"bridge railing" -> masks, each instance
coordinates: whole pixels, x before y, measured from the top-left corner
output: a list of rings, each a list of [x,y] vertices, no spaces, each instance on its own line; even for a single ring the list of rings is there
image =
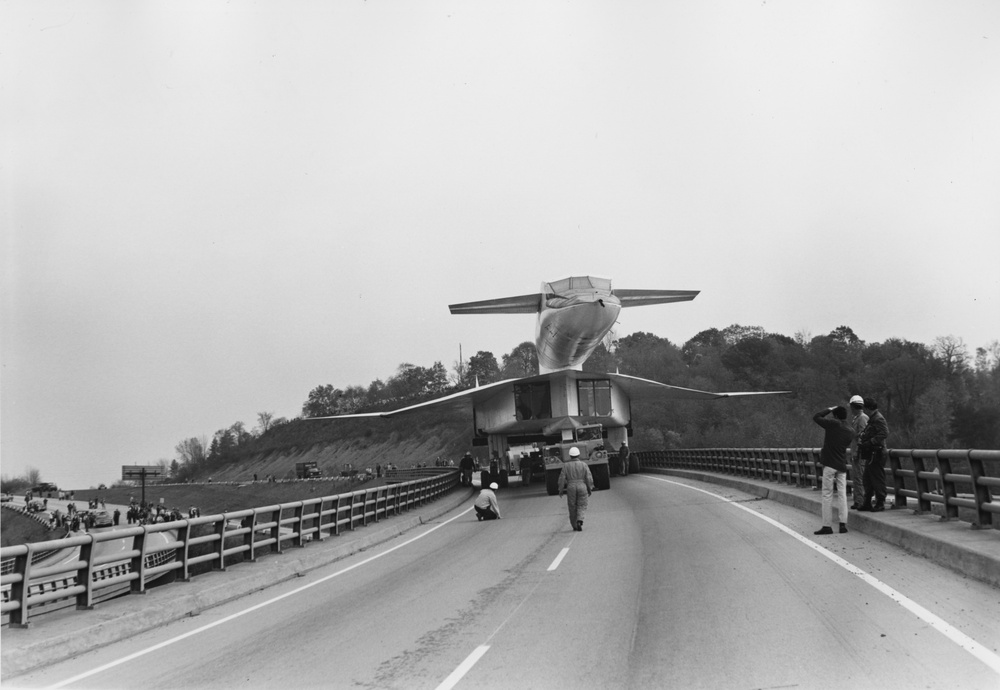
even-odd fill
[[[1000,451],[944,449],[930,450],[893,449],[887,451],[886,483],[893,488],[895,496],[892,508],[906,508],[908,498],[916,499],[916,512],[931,512],[933,503],[942,506],[945,519],[959,519],[959,509],[971,510],[971,523],[974,528],[994,526],[1000,529],[1000,519],[994,520],[993,515],[1000,513],[1000,503],[993,500],[994,494],[1000,494]],[[818,489],[821,485],[822,471],[819,448],[711,448],[635,452],[641,467],[686,469],[727,474]],[[849,464],[848,470],[849,480],[853,469]]]
[[[459,471],[450,468],[423,479],[357,490],[347,493],[176,521],[83,534],[61,539],[2,548],[0,559],[11,564],[3,570],[0,582],[4,592],[0,613],[8,615],[11,629],[28,627],[30,609],[59,600],[74,599],[77,610],[90,610],[107,589],[127,586],[130,593],[143,593],[149,581],[174,570],[179,580],[187,581],[210,565],[210,570],[224,570],[236,560],[253,562],[264,553],[282,553],[288,546],[303,547],[309,541],[319,541],[395,515],[445,494],[458,485]],[[38,552],[78,548],[78,555],[54,565],[34,566],[32,556]],[[130,540],[130,548],[103,550],[94,547],[105,542]]]

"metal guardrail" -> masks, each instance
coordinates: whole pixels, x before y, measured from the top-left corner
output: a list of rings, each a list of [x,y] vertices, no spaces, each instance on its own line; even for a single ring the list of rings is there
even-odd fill
[[[1000,513],[1000,503],[993,501],[993,491],[1000,491],[1000,450],[888,450],[887,485],[893,487],[895,497],[893,508],[906,508],[908,498],[917,499],[917,513],[930,511],[933,503],[943,505],[946,519],[958,519],[960,507],[974,511],[973,528],[1000,526],[1000,520],[994,522],[993,515]],[[717,448],[636,452],[640,466],[699,470],[792,484],[802,487],[820,488],[822,479],[820,448],[761,448],[755,449]],[[848,466],[849,477],[853,469]]]
[[[28,627],[30,609],[58,599],[74,598],[78,610],[91,610],[103,589],[128,583],[130,593],[144,593],[147,581],[174,570],[179,580],[190,581],[195,565],[208,562],[213,570],[227,570],[227,557],[241,555],[243,560],[253,562],[263,553],[282,553],[286,545],[302,547],[310,540],[319,541],[396,514],[442,495],[458,485],[458,470],[450,468],[425,479],[369,488],[342,494],[151,525],[127,527],[122,529],[0,549],[0,559],[13,561],[12,571],[0,576],[0,586],[10,587],[10,596],[0,604],[0,613],[9,614],[10,628]],[[32,568],[32,555],[38,551],[80,547],[79,559],[53,566]],[[131,549],[117,551],[114,555],[96,556],[94,546],[101,542],[131,539]],[[151,546],[148,536],[160,533],[176,533],[176,537]],[[191,555],[192,546],[210,544],[208,552],[195,556]],[[114,573],[105,572],[113,565]]]

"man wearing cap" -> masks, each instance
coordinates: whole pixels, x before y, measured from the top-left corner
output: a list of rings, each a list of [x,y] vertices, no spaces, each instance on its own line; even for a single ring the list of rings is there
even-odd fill
[[[884,510],[884,504],[887,493],[884,469],[885,465],[885,444],[889,431],[887,422],[884,417],[878,410],[877,401],[867,396],[864,400],[864,409],[869,416],[869,420],[859,439],[859,450],[865,458],[864,487],[864,497],[859,510],[879,512]],[[872,497],[876,501],[872,506]]]
[[[474,506],[479,521],[501,519],[498,503],[494,492],[500,488],[496,482],[489,484],[489,488],[483,488],[475,501]]]
[[[852,452],[851,456],[852,466],[852,480],[853,508],[858,509],[862,504],[862,498],[864,494],[864,487],[863,480],[865,465],[858,443],[862,432],[868,424],[869,417],[864,412],[863,398],[859,395],[853,395],[849,402],[852,418],[850,423],[855,435],[855,440],[852,444]]]
[[[847,412],[843,406],[835,406],[817,413],[813,416],[813,421],[825,429],[820,458],[823,466],[822,485],[822,509],[823,527],[813,534],[820,535],[832,534],[833,491],[835,483],[838,496],[839,533],[847,533],[847,518],[848,510],[846,494],[846,452],[854,438],[854,432],[846,420]],[[832,413],[833,419],[826,417]]]
[[[582,531],[583,520],[588,504],[588,499],[593,490],[593,478],[590,470],[586,463],[581,460],[579,448],[573,446],[569,451],[570,460],[563,465],[559,481],[559,497],[565,493],[567,497],[570,524],[575,531]]]

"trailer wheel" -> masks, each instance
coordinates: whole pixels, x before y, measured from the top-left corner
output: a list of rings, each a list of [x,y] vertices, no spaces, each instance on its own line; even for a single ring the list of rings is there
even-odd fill
[[[556,470],[547,470],[545,474],[546,478],[546,487],[548,495],[553,496],[558,495],[559,491],[559,479],[561,472],[561,468]]]
[[[594,465],[590,467],[594,482],[594,486],[596,490],[606,490],[610,489],[610,484],[609,465],[605,463],[604,464]]]

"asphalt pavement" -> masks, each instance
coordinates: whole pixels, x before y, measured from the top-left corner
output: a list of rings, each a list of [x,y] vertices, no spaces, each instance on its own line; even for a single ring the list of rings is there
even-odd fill
[[[190,582],[150,588],[145,595],[131,595],[99,604],[94,610],[85,612],[69,609],[36,617],[27,629],[2,628],[2,676],[6,678],[80,654],[217,606],[285,581],[387,541],[471,502],[476,490],[457,489],[446,496],[402,514],[296,549],[287,549],[283,554],[263,556],[258,562],[241,564],[195,577]],[[931,514],[918,515],[908,508],[877,513],[851,512],[848,523],[850,528],[904,548],[967,576],[1000,588],[1000,529],[973,529],[967,522],[943,521]],[[820,492],[776,483],[681,470],[648,470],[652,473],[676,476],[722,485],[814,514],[820,527]],[[504,491],[517,491],[521,488],[516,480]]]

